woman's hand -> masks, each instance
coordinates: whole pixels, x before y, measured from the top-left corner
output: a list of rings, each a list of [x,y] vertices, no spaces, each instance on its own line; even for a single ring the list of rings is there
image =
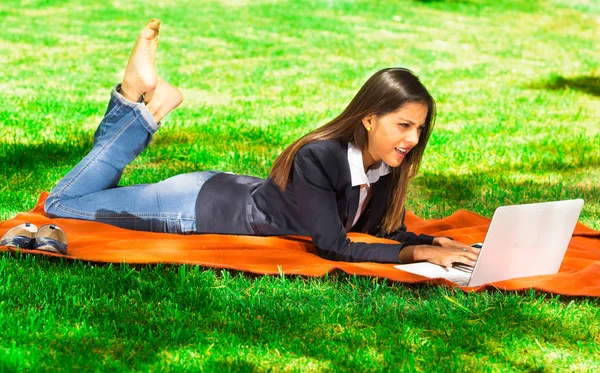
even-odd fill
[[[480,249],[455,241],[449,239],[445,237],[436,237],[433,242],[433,245],[426,245],[406,246],[400,252],[399,257],[400,263],[406,263],[422,261],[428,261],[432,263],[437,264],[446,268],[451,268],[456,261],[470,266],[474,266],[480,251]]]
[[[439,246],[448,248],[467,249],[471,248],[471,246],[457,241],[455,241],[446,237],[434,237],[432,245],[435,246]]]

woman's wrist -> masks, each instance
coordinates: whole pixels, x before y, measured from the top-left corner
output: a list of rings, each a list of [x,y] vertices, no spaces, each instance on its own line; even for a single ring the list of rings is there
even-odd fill
[[[432,246],[428,245],[409,245],[401,249],[398,256],[400,263],[411,263],[425,261],[429,260]]]
[[[415,245],[408,245],[403,247],[400,251],[398,255],[399,262],[402,263],[406,264],[407,263],[411,263],[415,262],[414,256],[414,252],[416,247]]]
[[[443,246],[443,241],[452,241],[454,240],[450,237],[440,236],[438,237],[434,237],[432,241],[432,246]]]

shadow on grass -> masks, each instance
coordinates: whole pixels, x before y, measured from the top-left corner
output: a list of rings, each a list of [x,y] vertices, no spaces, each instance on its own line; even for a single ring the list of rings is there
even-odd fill
[[[53,310],[62,312],[62,330],[76,329],[81,320],[85,321],[84,331],[94,332],[94,338],[85,338],[82,342],[64,331],[52,335],[51,350],[60,357],[69,356],[75,351],[93,364],[108,356],[115,362],[131,368],[172,364],[181,351],[189,351],[191,357],[212,349],[213,358],[207,358],[204,367],[254,370],[257,365],[268,370],[274,349],[281,351],[279,365],[306,356],[310,361],[328,362],[345,369],[363,371],[366,364],[379,364],[383,367],[390,367],[414,353],[426,352],[431,343],[420,345],[422,341],[453,341],[449,346],[437,344],[445,364],[458,368],[467,361],[451,358],[453,350],[495,356],[490,363],[514,366],[522,370],[536,370],[536,351],[531,358],[503,354],[505,350],[529,344],[562,341],[575,345],[590,337],[571,327],[574,322],[546,310],[537,311],[536,299],[511,292],[499,297],[458,293],[449,295],[464,307],[443,300],[448,291],[432,286],[421,286],[418,290],[381,288],[369,279],[354,280],[350,275],[340,276],[339,281],[328,284],[319,279],[314,282],[319,290],[311,292],[297,291],[292,276],[280,281],[276,276],[247,283],[242,279],[235,288],[231,275],[222,279],[193,274],[182,283],[181,273],[170,266],[151,266],[132,276],[128,270],[120,272],[79,266],[48,265],[58,260],[31,260],[21,255],[22,265],[34,276],[41,271],[51,277],[71,278],[81,275],[77,289],[62,291],[64,298],[73,294],[96,292],[94,297],[81,299],[82,305],[66,309],[57,302],[48,306]],[[20,345],[31,346],[47,343],[45,330],[52,331],[50,326],[39,324],[38,332],[15,337]],[[22,301],[32,303],[44,298],[44,294],[61,293],[56,282],[49,281],[40,285],[44,292],[26,292]],[[384,300],[404,296],[415,299],[408,302]],[[265,365],[255,363],[258,354],[266,354]],[[382,361],[364,358],[374,352],[381,355]],[[113,300],[101,302],[105,293]],[[87,309],[83,317],[78,307]],[[99,283],[93,276],[104,279]],[[17,308],[16,313],[26,312]]]
[[[488,173],[476,172],[458,177],[451,175],[426,173],[419,176],[414,182],[415,194],[413,198],[417,199],[424,198],[431,204],[439,206],[435,208],[430,208],[426,213],[432,218],[441,218],[449,215],[458,209],[466,209],[486,216],[491,217],[495,208],[504,205],[543,202],[567,199],[583,198],[588,207],[584,206],[581,217],[593,218],[593,209],[588,206],[600,204],[600,196],[596,186],[591,183],[585,184],[576,184],[565,181],[561,182],[525,180],[515,180],[511,178],[503,178],[501,173],[492,171]],[[485,210],[481,210],[481,200],[485,200]],[[419,211],[414,212],[419,216]],[[488,180],[494,180],[493,184]]]
[[[553,75],[548,79],[541,82],[530,84],[528,88],[555,90],[575,90],[595,96],[600,96],[600,77],[592,76],[587,76],[567,77],[560,75]]]
[[[36,195],[42,190],[49,190],[60,178],[66,174],[65,166],[70,165],[74,166],[91,148],[91,135],[89,139],[83,138],[71,141],[48,141],[41,143],[28,144],[18,143],[6,143],[0,142],[0,179],[6,180],[4,192],[11,193],[28,190]]]
[[[518,162],[507,161],[496,163],[490,168],[478,169],[458,175],[442,171],[434,172],[422,171],[414,181],[409,194],[409,208],[418,216],[429,218],[442,218],[450,215],[458,209],[465,209],[491,218],[496,208],[500,206],[582,198],[585,202],[580,218],[583,221],[592,222],[597,221],[596,211],[600,204],[600,194],[594,179],[600,164],[598,156],[586,148],[582,154],[588,154],[584,157],[559,156],[541,160],[527,157],[528,152],[523,152],[523,158]],[[538,149],[541,154],[551,154],[553,145],[541,145]],[[599,229],[598,225],[587,223],[593,229]]]
[[[20,172],[26,172],[30,169],[37,169],[40,165],[52,167],[57,164],[61,164],[70,163],[71,160],[82,159],[92,146],[92,136],[85,133],[74,133],[73,137],[79,139],[71,141],[46,141],[39,143],[28,144],[18,143],[6,143],[0,142],[0,164],[8,166],[8,168],[15,168]]]
[[[417,207],[422,199],[429,206],[413,211],[418,215],[422,214],[430,218],[441,218],[449,215],[459,209],[466,209],[486,216],[491,217],[495,208],[504,205],[550,201],[561,199],[583,198],[586,202],[581,216],[593,219],[593,205],[600,206],[600,195],[593,179],[600,166],[600,158],[595,150],[594,139],[567,139],[542,142],[534,140],[523,143],[516,153],[508,151],[504,154],[500,154],[498,161],[487,167],[477,167],[470,172],[457,174],[440,170],[436,172],[423,170],[415,180],[408,202]]]

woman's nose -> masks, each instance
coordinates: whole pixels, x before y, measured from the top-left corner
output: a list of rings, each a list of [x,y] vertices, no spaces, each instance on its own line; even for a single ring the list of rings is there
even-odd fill
[[[418,144],[419,138],[420,133],[418,129],[414,128],[413,128],[405,140],[409,145],[414,146]]]

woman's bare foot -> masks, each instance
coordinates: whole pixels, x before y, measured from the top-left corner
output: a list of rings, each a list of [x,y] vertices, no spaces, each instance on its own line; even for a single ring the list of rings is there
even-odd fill
[[[125,98],[136,103],[143,93],[153,90],[157,85],[158,81],[158,77],[155,65],[155,61],[158,44],[158,37],[160,25],[160,20],[154,18],[149,20],[141,32],[134,46],[128,61],[121,87],[121,92]]]
[[[167,114],[181,104],[183,100],[183,95],[180,90],[166,82],[163,78],[157,77],[158,82],[155,89],[147,92],[144,96],[147,108],[151,113],[157,123]]]

